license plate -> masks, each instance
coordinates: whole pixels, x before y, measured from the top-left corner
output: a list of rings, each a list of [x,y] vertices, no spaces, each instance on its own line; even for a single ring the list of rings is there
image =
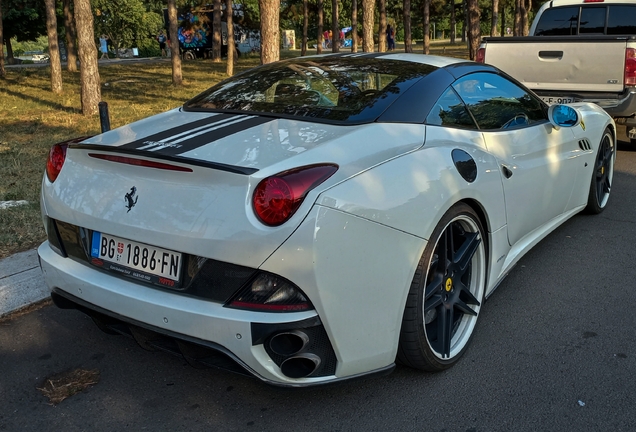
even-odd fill
[[[566,104],[574,102],[574,98],[572,97],[565,97],[551,96],[553,97],[542,96],[541,99],[545,102],[550,105],[553,104]]]
[[[128,240],[98,232],[93,232],[91,246],[91,255],[93,264],[101,267],[141,281],[157,284],[169,287],[179,287],[182,262],[182,254],[177,252]]]

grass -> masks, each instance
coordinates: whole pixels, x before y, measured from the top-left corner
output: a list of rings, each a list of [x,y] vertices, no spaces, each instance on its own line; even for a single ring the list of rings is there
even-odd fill
[[[68,371],[45,379],[41,387],[37,388],[48,398],[51,405],[56,405],[71,396],[85,390],[91,386],[97,384],[100,378],[100,372],[97,370],[89,370],[75,369],[77,370]]]
[[[63,72],[63,93],[57,96],[50,91],[50,67],[24,67],[20,68],[7,68],[7,78],[0,81],[0,201],[25,200],[30,204],[0,210],[0,259],[15,253],[37,247],[45,238],[39,207],[40,186],[49,149],[54,143],[81,136],[94,135],[100,132],[99,116],[85,117],[80,112],[79,73]],[[199,60],[182,63],[184,82],[182,87],[176,88],[171,85],[171,64],[166,60],[153,62],[99,63],[102,100],[108,102],[112,129],[175,107],[219,81],[225,78],[225,63],[215,64],[208,60]],[[459,44],[453,46],[435,41],[431,43],[431,54],[467,58],[466,46]],[[240,58],[234,72],[258,66],[258,57]],[[422,43],[414,46],[416,52],[421,52]],[[295,56],[299,51],[280,54]],[[396,53],[404,49],[398,44]]]

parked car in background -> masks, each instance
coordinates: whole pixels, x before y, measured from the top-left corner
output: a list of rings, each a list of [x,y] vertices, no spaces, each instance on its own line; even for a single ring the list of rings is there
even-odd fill
[[[616,135],[615,122],[595,103],[546,104],[524,86],[492,66],[462,60],[416,54],[360,53],[295,58],[255,68],[223,81],[175,109],[98,135],[57,144],[51,149],[42,186],[41,207],[48,238],[38,249],[42,271],[57,306],[85,311],[105,331],[132,335],[142,346],[181,353],[187,360],[248,373],[274,385],[295,387],[329,383],[392,370],[396,361],[424,371],[441,371],[455,364],[467,350],[486,297],[497,287],[522,256],[558,226],[581,211],[598,214],[608,205],[613,177]]]
[[[566,103],[582,101],[594,102],[603,108],[618,122],[626,125],[632,144],[636,142],[636,0],[550,0],[540,8],[534,20],[528,37],[485,37],[478,52],[478,60],[495,66],[516,78],[537,94],[547,103]]]
[[[33,54],[31,57],[32,61],[35,63],[47,63],[50,61],[50,57],[49,54],[44,53],[42,54]]]

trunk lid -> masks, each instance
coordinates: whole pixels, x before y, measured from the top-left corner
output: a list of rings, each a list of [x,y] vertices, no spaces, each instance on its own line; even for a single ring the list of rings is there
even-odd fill
[[[88,139],[78,145],[69,147],[64,165],[56,181],[51,184],[45,176],[43,184],[43,208],[50,217],[88,229],[163,248],[257,268],[295,229],[309,211],[321,191],[384,161],[420,147],[424,140],[424,125],[380,124],[375,123],[358,126],[340,126],[262,117],[183,112],[176,109]],[[308,194],[301,206],[291,219],[279,227],[267,227],[258,220],[253,211],[251,200],[254,189],[263,178],[292,168],[319,163],[336,163],[340,168],[331,178]],[[139,166],[99,159],[103,155],[125,156],[141,160],[157,161],[182,168],[189,168],[189,172]]]

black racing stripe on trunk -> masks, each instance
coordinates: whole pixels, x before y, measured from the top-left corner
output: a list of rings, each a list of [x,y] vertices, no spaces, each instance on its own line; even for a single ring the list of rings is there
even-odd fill
[[[165,139],[173,136],[201,126],[210,125],[229,119],[233,117],[239,117],[235,114],[219,114],[178,126],[143,138],[120,146],[121,148],[130,149],[136,149],[145,146],[148,141],[160,142]]]
[[[213,142],[247,129],[272,121],[272,118],[260,117],[255,117],[253,118],[249,118],[227,126],[220,127],[219,129],[208,132],[178,143],[178,147],[165,147],[151,152],[166,155],[180,155]]]

